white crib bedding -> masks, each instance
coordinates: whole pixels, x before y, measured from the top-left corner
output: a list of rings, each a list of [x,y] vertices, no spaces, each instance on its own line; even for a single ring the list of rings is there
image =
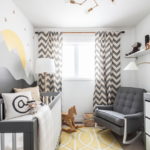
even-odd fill
[[[2,135],[4,135],[4,150],[12,150],[12,138],[13,134],[11,133],[6,133]],[[16,150],[23,150],[23,133],[16,133]],[[4,121],[8,121],[6,122],[11,121],[9,122],[14,121],[31,121],[33,120],[33,116],[31,115],[25,115],[27,116],[23,116],[7,120],[2,120]],[[1,139],[2,133],[1,135],[0,133],[0,138]],[[0,145],[3,143],[1,143],[1,140],[0,139],[0,141]],[[0,150],[1,150],[1,146],[0,147]]]

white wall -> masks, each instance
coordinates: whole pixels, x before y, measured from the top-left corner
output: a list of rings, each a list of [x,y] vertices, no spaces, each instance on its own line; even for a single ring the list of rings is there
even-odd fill
[[[64,80],[63,83],[63,92],[62,99],[63,97],[63,102],[62,107],[63,105],[63,111],[67,111],[68,108],[74,105],[76,106],[77,112],[78,113],[76,117],[77,122],[78,121],[81,121],[84,113],[88,112],[92,112],[93,108],[93,99],[94,85],[94,81],[84,80]]]
[[[129,29],[125,29],[125,34],[122,35],[121,44],[121,86],[137,87],[135,86],[137,86],[137,82],[135,81],[137,81],[136,72],[134,71],[125,71],[123,70],[128,63],[134,59],[129,59],[125,58],[125,54],[131,51],[132,51],[132,49],[131,45],[133,45],[135,41],[135,28],[127,28]]]
[[[138,24],[137,25],[135,28],[136,34],[135,32],[136,37],[136,41],[138,41],[142,43],[142,45],[143,49],[145,45],[145,35],[150,34],[150,14],[149,14],[144,18],[142,19],[144,20],[140,20],[142,21]]]
[[[139,65],[139,70],[137,72],[137,77],[138,75],[137,81],[138,87],[144,88],[149,91],[150,91],[150,65],[148,64],[141,64],[143,65]],[[143,49],[144,47],[145,39],[145,35],[149,34],[150,36],[150,14],[144,18],[135,28],[136,36],[136,41],[141,42],[142,44]],[[137,59],[138,63],[141,62],[149,61],[150,63],[150,54],[139,58]]]
[[[23,67],[19,70],[17,70],[17,67],[13,66],[14,68],[11,70],[15,70],[14,75],[14,77],[18,75],[18,79],[19,78],[32,75],[33,74],[34,62],[33,56],[34,50],[34,32],[33,27],[26,17],[23,14],[20,10],[14,3],[12,0],[0,0],[0,36],[1,34],[1,32],[8,30],[13,31],[19,38],[19,39],[23,45],[24,50],[25,54],[19,54],[19,52],[15,48],[10,50],[10,52],[13,52],[17,54],[18,56],[23,55],[24,55],[27,63],[25,67],[23,69]],[[1,39],[0,44],[2,48],[2,41],[4,44],[5,42],[5,41],[3,42],[3,37],[1,36]],[[10,61],[12,61],[11,58],[7,58],[7,55],[5,59],[5,60]],[[13,64],[17,66],[19,62],[19,60],[18,60]],[[24,73],[25,71],[25,76],[24,74],[20,74],[18,73],[22,71]],[[0,60],[0,65],[2,65],[2,60]],[[33,80],[33,76],[32,79],[30,80]],[[7,60],[8,59],[10,60]]]

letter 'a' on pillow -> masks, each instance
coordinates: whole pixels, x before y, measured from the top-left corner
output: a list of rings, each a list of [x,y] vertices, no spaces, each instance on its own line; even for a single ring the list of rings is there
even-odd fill
[[[10,119],[25,115],[29,114],[30,113],[30,109],[27,103],[27,102],[32,100],[31,92],[20,92],[18,93],[2,93],[3,101],[4,99],[5,111],[5,119]]]
[[[40,96],[39,87],[37,86],[35,87],[26,88],[20,89],[18,88],[14,88],[14,90],[16,93],[21,92],[31,92],[32,98],[33,100],[37,100],[40,101]]]

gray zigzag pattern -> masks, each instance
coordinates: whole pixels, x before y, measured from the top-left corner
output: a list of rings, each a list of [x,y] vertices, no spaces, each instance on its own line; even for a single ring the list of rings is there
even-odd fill
[[[45,91],[45,87],[46,87],[46,91],[51,91],[60,92],[62,89],[62,39],[62,34],[58,32],[38,32],[38,46],[39,58],[53,58],[55,62],[56,72],[54,76],[52,75],[46,74],[48,75],[40,74],[39,77],[40,89],[41,91]],[[46,84],[45,82],[46,80]]]
[[[95,36],[95,61],[95,83],[94,100],[93,104],[94,108],[98,105],[108,105],[113,103],[116,95],[116,93],[120,85],[120,40],[120,33],[114,32],[97,32]]]

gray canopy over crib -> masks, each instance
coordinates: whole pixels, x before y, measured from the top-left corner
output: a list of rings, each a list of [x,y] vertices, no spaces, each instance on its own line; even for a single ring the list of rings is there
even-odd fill
[[[5,120],[5,110],[4,103],[2,98],[1,93],[8,93],[12,92],[12,89],[15,88],[22,88],[31,87],[31,85],[30,86],[23,80],[15,80],[8,70],[4,68],[0,68],[0,150],[7,150],[5,135],[9,133],[11,136],[12,141],[11,144],[11,150],[20,150],[17,146],[17,134],[20,133],[21,133],[23,137],[22,140],[22,150],[38,150],[38,120],[37,118],[33,118],[29,120],[18,120],[20,119]],[[57,93],[49,92],[47,93],[41,93],[41,96],[51,96],[55,97],[54,99],[49,105],[50,108],[54,117],[54,123],[53,121],[54,127],[55,137],[51,137],[53,138],[48,140],[52,140],[55,142],[55,146],[57,146],[59,137],[61,130],[61,93]],[[35,86],[35,82],[34,84],[32,86]]]

